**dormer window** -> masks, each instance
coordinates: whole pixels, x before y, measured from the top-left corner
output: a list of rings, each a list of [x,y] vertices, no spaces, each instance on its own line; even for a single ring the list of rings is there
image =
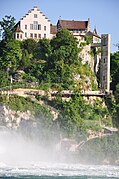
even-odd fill
[[[34,18],[37,18],[37,14],[34,14]]]

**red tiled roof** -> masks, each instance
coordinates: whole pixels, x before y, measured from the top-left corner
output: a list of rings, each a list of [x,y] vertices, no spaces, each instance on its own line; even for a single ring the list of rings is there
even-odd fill
[[[15,32],[19,32],[23,33],[23,31],[17,26],[15,30]]]
[[[88,21],[77,21],[71,20],[73,21],[69,20],[59,20],[58,23],[60,24],[61,28],[74,29],[87,29],[88,25]]]
[[[20,28],[20,22],[18,22],[14,27],[14,32],[19,32],[23,33],[23,32]]]
[[[51,24],[50,27],[50,33],[52,34],[56,34],[57,32],[57,26]]]

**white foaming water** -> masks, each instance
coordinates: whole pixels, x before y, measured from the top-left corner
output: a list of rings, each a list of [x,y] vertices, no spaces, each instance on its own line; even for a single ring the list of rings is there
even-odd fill
[[[5,176],[43,176],[97,176],[114,177],[118,178],[119,176],[119,167],[117,166],[104,166],[96,165],[98,166],[90,165],[70,164],[56,163],[48,163],[42,162],[36,163],[32,162],[34,163],[27,163],[26,166],[21,167],[15,166],[14,167],[6,166],[2,164],[0,164],[0,177]]]
[[[54,151],[50,150],[50,147],[45,148],[41,147],[40,143],[38,143],[34,140],[31,141],[18,134],[14,132],[5,131],[1,131],[3,132],[0,132],[0,177],[7,176],[25,176],[29,175],[38,176],[87,176],[102,176],[115,177],[119,177],[119,166],[112,166],[90,165],[73,164],[61,163],[57,161],[60,160],[60,157],[62,154],[58,156],[56,161],[55,159],[54,161]],[[56,159],[56,155],[55,158]]]

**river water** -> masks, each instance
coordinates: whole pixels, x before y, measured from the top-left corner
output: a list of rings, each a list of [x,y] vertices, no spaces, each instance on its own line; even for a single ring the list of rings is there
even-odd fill
[[[30,179],[36,178],[37,179],[76,179],[80,178],[85,179],[96,179],[119,178],[119,166],[113,166],[89,165],[74,164],[58,163],[49,163],[42,162],[34,163],[27,163],[27,161],[24,165],[23,163],[22,166],[8,166],[3,163],[0,163],[0,178],[11,178],[9,179],[16,178],[21,179],[25,178]]]
[[[56,161],[51,159],[54,157],[50,151],[48,154],[49,148],[48,146],[46,147],[48,150],[44,149],[46,148],[41,148],[39,144],[36,143],[38,142],[31,141],[24,139],[24,137],[13,132],[14,133],[12,133],[8,131],[1,131],[0,134],[0,178],[3,179],[81,179],[106,179],[119,178],[119,166],[103,165],[84,165],[79,163],[73,162],[74,163],[68,162],[70,163],[62,162],[59,160],[59,156],[58,156]],[[59,155],[62,156],[63,154]]]

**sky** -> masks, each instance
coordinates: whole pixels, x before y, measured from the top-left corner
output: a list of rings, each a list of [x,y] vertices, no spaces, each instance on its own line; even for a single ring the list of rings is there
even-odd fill
[[[42,13],[50,20],[53,25],[57,25],[56,24],[59,18],[63,20],[88,20],[89,17],[90,19],[90,27],[92,32],[95,26],[99,35],[104,34],[111,34],[111,52],[113,53],[117,51],[118,50],[115,44],[119,43],[119,0],[0,0],[0,20],[6,16],[4,15],[10,15],[16,19],[16,23],[31,9],[35,6],[37,6]]]

